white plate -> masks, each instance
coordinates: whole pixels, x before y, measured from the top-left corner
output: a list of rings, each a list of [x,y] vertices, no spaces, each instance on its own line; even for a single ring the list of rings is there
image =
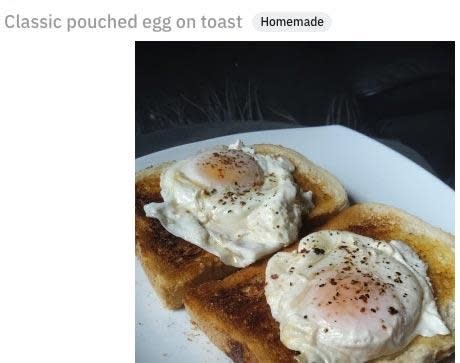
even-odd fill
[[[136,170],[165,161],[182,159],[193,153],[214,145],[228,144],[240,139],[247,144],[260,143],[280,144],[298,151],[336,176],[345,187],[350,197],[356,202],[372,201],[385,203],[402,209],[450,233],[454,232],[454,192],[447,185],[407,158],[370,138],[347,128],[339,126],[318,127],[262,131],[231,135],[171,148],[136,159]],[[206,337],[190,324],[185,311],[168,311],[162,307],[139,264],[136,260],[136,362],[225,362],[230,360],[210,343]]]

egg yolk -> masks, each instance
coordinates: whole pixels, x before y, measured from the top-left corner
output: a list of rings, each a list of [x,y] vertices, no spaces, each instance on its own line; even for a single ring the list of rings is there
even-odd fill
[[[263,180],[263,171],[255,159],[251,155],[239,150],[226,150],[224,151],[217,151],[200,154],[193,159],[184,174],[190,179],[206,186],[219,188],[231,187],[250,188],[254,186],[262,184]]]
[[[392,293],[391,286],[371,276],[364,276],[360,274],[339,275],[332,277],[324,278],[319,280],[315,280],[315,284],[308,290],[304,296],[304,303],[308,303],[310,307],[310,312],[314,314],[319,320],[324,322],[327,326],[343,330],[347,330],[351,326],[372,331],[383,331],[391,329],[394,322],[394,316],[400,307],[400,303]]]

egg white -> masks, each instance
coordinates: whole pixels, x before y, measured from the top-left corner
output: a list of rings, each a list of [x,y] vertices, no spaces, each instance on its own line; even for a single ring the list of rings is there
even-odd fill
[[[241,143],[235,143],[230,149],[246,153],[249,158],[255,161],[263,174],[262,180],[254,185],[226,185],[222,187],[212,181],[204,180],[196,165],[202,155],[194,156],[189,159],[176,162],[162,174],[160,184],[163,203],[151,203],[144,206],[146,215],[158,219],[167,231],[186,240],[217,256],[226,264],[238,267],[244,267],[269,254],[274,252],[296,240],[301,223],[301,215],[309,210],[313,205],[311,192],[302,192],[294,182],[292,174],[294,167],[289,161],[283,158],[255,154],[253,149],[246,147]],[[228,148],[218,147],[217,152],[225,152]],[[248,171],[247,175],[259,175]]]
[[[280,339],[287,348],[301,352],[296,358],[302,362],[361,362],[400,351],[417,335],[430,336],[449,333],[437,310],[425,265],[411,248],[401,241],[378,241],[349,232],[325,230],[311,234],[300,241],[297,253],[278,252],[267,263],[265,294],[273,316],[280,324]]]

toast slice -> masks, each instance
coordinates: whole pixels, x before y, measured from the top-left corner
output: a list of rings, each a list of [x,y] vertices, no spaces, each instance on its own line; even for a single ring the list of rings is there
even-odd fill
[[[223,264],[219,258],[190,243],[167,232],[156,219],[146,217],[143,208],[146,203],[161,201],[160,188],[160,181],[161,173],[172,163],[165,163],[157,166],[148,168],[137,173],[135,190],[136,206],[135,226],[136,230],[136,253],[151,283],[167,308],[176,309],[183,306],[182,300],[187,288],[197,285],[206,281],[220,279],[236,271],[237,268]],[[263,145],[254,145],[256,152],[262,154],[280,155],[290,160],[295,167],[294,179],[303,191],[313,190],[313,201],[315,206],[310,212],[304,225],[307,229],[318,225],[337,213],[348,205],[347,193],[336,178],[295,151],[279,146],[265,144]]]
[[[266,259],[242,270],[222,280],[206,283],[189,291],[184,298],[185,306],[192,319],[208,336],[217,346],[236,362],[294,362],[296,352],[288,349],[280,341],[278,324],[273,318],[264,293]],[[394,356],[387,356],[374,360],[380,362],[422,362],[437,361],[451,354],[454,349],[454,241],[452,236],[398,209],[383,204],[357,204],[343,211],[318,229],[346,230],[377,239],[388,240],[397,239],[407,242],[428,266],[428,275],[431,280],[439,311],[443,319],[451,331],[452,335],[438,335],[431,337],[417,337],[401,352]],[[289,250],[293,250],[296,246],[290,246]]]

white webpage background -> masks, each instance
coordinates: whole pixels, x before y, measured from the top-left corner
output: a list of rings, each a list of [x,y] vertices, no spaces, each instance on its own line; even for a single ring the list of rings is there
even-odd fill
[[[247,26],[241,31],[231,31],[151,33],[146,31],[61,33],[37,31],[31,32],[0,30],[0,160],[2,168],[0,251],[0,269],[2,296],[0,314],[1,362],[43,361],[50,362],[134,362],[134,287],[135,263],[133,247],[134,225],[133,213],[134,151],[134,40],[276,40],[280,41],[359,40],[459,40],[458,1],[345,1],[341,0],[280,2],[272,0],[219,2],[215,1],[97,1],[81,0],[77,2],[2,0],[0,14],[19,12],[30,16],[52,14],[81,16],[103,15],[110,11],[114,15],[137,13],[147,15],[199,16],[204,13],[210,16],[243,16],[249,25],[253,15],[262,11],[318,11],[328,13],[332,20],[331,30],[324,33],[260,33]]]

